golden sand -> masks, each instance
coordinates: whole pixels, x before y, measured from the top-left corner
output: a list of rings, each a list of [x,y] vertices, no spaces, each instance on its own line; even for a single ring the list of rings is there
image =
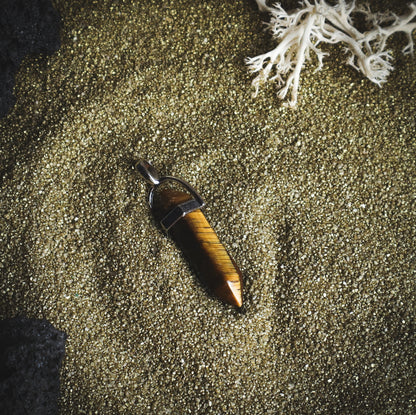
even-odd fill
[[[62,47],[54,56],[26,58],[17,78],[17,103],[11,114],[0,122],[0,318],[21,314],[47,320],[69,335],[62,370],[61,414],[310,414],[413,413],[416,409],[415,271],[416,267],[416,77],[415,60],[401,55],[402,37],[392,43],[397,66],[388,83],[381,89],[344,64],[342,51],[335,47],[321,72],[314,74],[311,66],[303,71],[297,111],[283,108],[270,84],[253,100],[244,58],[264,52],[271,45],[254,2],[239,0],[197,2],[192,0],[92,2],[59,0],[56,5],[63,18]],[[164,173],[179,176],[193,184],[207,201],[206,215],[244,274],[244,304],[242,312],[225,305],[206,293],[172,241],[157,228],[146,203],[146,185],[131,165],[144,156]]]

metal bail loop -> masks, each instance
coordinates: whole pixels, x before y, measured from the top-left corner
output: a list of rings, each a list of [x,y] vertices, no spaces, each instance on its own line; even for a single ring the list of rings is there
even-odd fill
[[[160,176],[157,170],[146,160],[141,160],[136,166],[137,169],[148,184],[152,186],[150,189],[148,196],[148,202],[151,208],[153,207],[154,194],[158,186],[167,181],[173,181],[178,183],[184,187],[191,195],[194,199],[179,205],[170,212],[161,222],[162,228],[167,231],[182,217],[198,209],[202,208],[205,204],[205,202],[195,189],[187,182],[179,178],[171,176]]]
[[[158,171],[148,162],[144,160],[143,160],[138,163],[137,163],[136,167],[139,172],[147,182],[153,186],[158,185],[160,182],[160,177]]]

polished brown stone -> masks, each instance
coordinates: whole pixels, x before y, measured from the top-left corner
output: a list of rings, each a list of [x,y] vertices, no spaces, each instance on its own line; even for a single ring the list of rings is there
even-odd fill
[[[203,283],[220,299],[230,304],[240,307],[242,306],[242,275],[235,262],[218,238],[215,232],[199,208],[183,217],[169,229],[168,233],[182,250],[192,268],[194,268]],[[159,221],[176,206],[190,199],[189,194],[175,190],[167,188],[159,190],[152,210]]]

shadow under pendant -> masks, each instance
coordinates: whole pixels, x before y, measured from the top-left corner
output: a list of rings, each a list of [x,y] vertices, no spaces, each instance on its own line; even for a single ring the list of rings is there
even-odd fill
[[[227,303],[240,307],[242,306],[242,274],[235,262],[221,242],[201,210],[205,203],[197,192],[186,182],[181,179],[170,176],[161,177],[151,164],[146,161],[142,161],[137,164],[137,168],[148,183],[152,185],[149,195],[149,204],[156,219],[160,222],[162,227],[172,238],[180,248],[191,266],[197,273],[203,283],[219,298]],[[168,187],[158,188],[161,184],[168,181],[179,183],[187,192]]]

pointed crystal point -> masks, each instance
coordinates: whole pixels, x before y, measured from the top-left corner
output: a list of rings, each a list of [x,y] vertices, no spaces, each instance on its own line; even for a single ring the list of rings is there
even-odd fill
[[[217,297],[230,304],[238,307],[242,307],[242,302],[241,281],[239,280],[233,281],[229,280],[220,285],[214,292]]]
[[[239,307],[243,306],[242,305],[242,298],[241,285],[240,281],[228,281],[227,284],[232,294],[231,298],[231,302],[235,305]]]

